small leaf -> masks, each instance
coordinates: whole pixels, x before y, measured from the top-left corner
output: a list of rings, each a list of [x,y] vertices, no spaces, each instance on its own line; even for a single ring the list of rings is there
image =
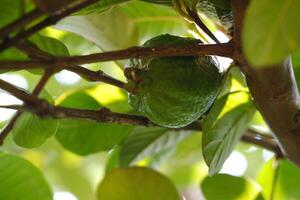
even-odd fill
[[[88,121],[68,119],[62,119],[59,126],[57,131],[56,138],[65,148],[77,154],[82,155],[86,155],[97,152],[102,151],[107,151],[112,149],[116,145],[123,141],[132,130],[134,126],[125,125],[121,125],[110,123],[103,123]],[[76,108],[98,110],[101,108],[101,105],[85,91],[77,91],[70,95],[65,98],[60,104],[62,106]]]
[[[57,56],[69,56],[69,52],[66,46],[60,41],[54,38],[49,37],[41,35],[42,34],[36,34],[30,37],[30,41],[34,43],[38,48],[52,55]]]
[[[47,139],[55,134],[58,126],[58,120],[55,119],[41,118],[33,114],[25,112],[18,119],[16,123],[12,132],[13,136],[13,139],[16,144],[22,147],[29,148],[34,148],[38,147],[44,143],[45,143]],[[40,96],[48,101],[49,103],[53,104],[53,101],[51,96],[45,91],[43,91]]]
[[[300,1],[296,0],[252,0],[247,11],[244,23],[243,38],[243,48],[250,63],[257,66],[266,66],[280,63],[282,61],[291,53],[297,51],[300,47],[300,31],[298,23],[300,19],[299,15],[300,5]]]
[[[188,136],[190,132],[173,131],[169,131],[165,128],[155,127],[153,128],[137,127],[124,142],[121,147],[120,152],[120,166],[126,166],[131,165],[140,160],[148,156],[156,154],[174,146]]]
[[[33,34],[35,35],[31,36],[29,40],[33,43],[41,50],[55,56],[69,56],[69,52],[66,46],[60,41],[54,38],[49,37],[41,35],[42,34]],[[41,69],[30,69],[32,70],[27,70],[34,74],[38,74],[39,75],[43,73],[45,71]]]
[[[279,200],[288,199],[300,199],[299,182],[300,184],[300,169],[288,160],[281,160],[277,161],[274,159],[269,160],[262,168],[258,175],[257,179],[262,188],[262,194],[265,199]],[[277,172],[276,181],[275,178]]]
[[[40,171],[34,166],[29,162],[17,156],[1,152],[0,153],[0,180],[1,184],[0,191],[0,200],[34,200],[32,199],[40,200],[51,200],[53,199],[51,190],[48,184]]]
[[[115,169],[108,173],[98,187],[97,194],[98,200],[180,200],[179,195],[173,183],[167,178],[161,174],[155,171],[148,168],[134,167],[130,168],[121,168]]]
[[[255,200],[259,195],[259,190],[256,184],[246,179],[241,177],[237,177],[225,174],[218,174],[211,177],[206,177],[202,183],[201,186],[202,191],[204,195],[207,200]]]
[[[255,112],[254,106],[249,102],[249,98],[248,94],[243,92],[238,92],[230,95],[226,95],[217,100],[213,106],[208,116],[204,119],[203,128],[203,139],[202,143],[203,149],[203,155],[206,163],[209,167],[209,173],[214,174],[218,172],[222,167],[225,161],[231,153],[233,149],[246,129]],[[240,100],[244,100],[242,99],[247,100],[246,103]]]

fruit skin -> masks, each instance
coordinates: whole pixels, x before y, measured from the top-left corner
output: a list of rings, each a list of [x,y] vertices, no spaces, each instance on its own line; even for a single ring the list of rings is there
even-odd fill
[[[77,0],[33,0],[37,7],[42,11],[48,13],[54,12],[63,7],[71,3],[71,2],[75,2]]]
[[[128,81],[127,88],[136,94],[129,94],[129,104],[139,113],[147,117],[153,122],[163,127],[178,128],[186,126],[199,118],[210,108],[218,94],[223,77],[219,70],[217,62],[212,57],[208,56],[191,57],[172,57],[145,59],[131,59],[126,67]],[[183,45],[197,42],[197,40],[168,35],[160,35],[146,42],[143,46],[148,47],[167,45]]]

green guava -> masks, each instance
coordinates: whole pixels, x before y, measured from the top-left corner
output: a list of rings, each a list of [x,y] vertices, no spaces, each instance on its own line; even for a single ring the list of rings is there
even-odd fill
[[[163,127],[178,128],[186,126],[199,118],[210,108],[218,94],[222,82],[223,76],[219,69],[218,64],[214,58],[210,56],[191,56],[187,57],[169,57],[145,59],[131,59],[126,66],[125,75],[128,80],[127,89],[132,92],[129,95],[129,104],[139,113],[147,117],[153,122]],[[155,37],[146,42],[143,46],[147,47],[176,45],[177,46],[199,42],[198,40],[169,35],[168,34]]]

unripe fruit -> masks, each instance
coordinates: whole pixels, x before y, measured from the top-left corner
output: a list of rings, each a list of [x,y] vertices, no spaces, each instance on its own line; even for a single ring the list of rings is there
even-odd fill
[[[134,59],[130,60],[125,71],[125,75],[128,79],[127,90],[133,92],[129,96],[129,104],[139,113],[147,117],[153,122],[161,126],[173,128],[183,127],[193,122],[203,115],[211,106],[218,94],[220,89],[223,77],[219,70],[217,62],[210,56],[189,56],[187,57],[171,57],[144,59]],[[167,45],[176,45],[176,46],[195,43],[197,40],[168,35],[161,35],[146,42],[143,46],[148,47]]]

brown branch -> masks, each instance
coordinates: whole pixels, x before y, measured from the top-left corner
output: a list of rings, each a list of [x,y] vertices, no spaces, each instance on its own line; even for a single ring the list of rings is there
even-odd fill
[[[61,68],[65,68],[69,66],[107,61],[124,59],[133,58],[148,58],[159,57],[182,56],[195,56],[214,55],[226,57],[232,57],[233,53],[233,47],[231,42],[227,43],[221,44],[198,44],[198,43],[190,45],[172,46],[148,47],[132,47],[127,49],[114,51],[80,56],[60,57],[54,57],[50,59],[33,60],[25,61],[0,61],[0,69],[17,70],[35,68],[54,68],[52,67]]]
[[[98,0],[82,0],[82,1],[65,9],[58,11],[51,15],[41,22],[26,30],[21,32],[15,36],[11,38],[5,38],[5,39],[0,45],[0,52],[16,44],[20,41],[28,37],[46,27],[55,24],[63,18],[68,16],[78,11],[83,8],[88,6],[96,2]]]
[[[285,156],[284,155],[279,146],[277,143],[276,139],[265,134],[262,134],[257,132],[250,129],[248,129],[241,139],[244,142],[254,144],[268,150],[274,152],[277,158],[281,158]]]
[[[29,111],[38,115],[42,117],[52,117],[60,119],[63,118],[68,118],[90,120],[100,122],[109,122],[121,124],[130,124],[146,126],[151,126],[152,124],[147,118],[139,116],[131,115],[116,113],[111,112],[108,108],[103,108],[99,111],[83,109],[65,108],[67,107],[55,106],[51,105],[47,102],[38,98],[35,96],[28,93],[22,89],[15,86],[0,79],[0,88],[10,93],[24,102],[24,106],[1,106],[4,108],[11,108],[23,111]]]
[[[95,71],[97,72],[78,66],[70,66],[72,67],[67,67],[66,69],[77,74],[86,80],[92,82],[101,82],[116,86],[117,87],[126,91],[126,88],[124,87],[126,83],[125,83],[110,76],[106,74],[101,70]]]
[[[1,130],[0,137],[0,145],[2,145],[5,139],[13,128],[17,120],[21,115],[22,113],[22,111],[18,111],[10,120],[6,126]],[[47,82],[50,78],[52,76],[52,72],[48,70],[47,72],[46,70],[44,74],[34,89],[32,93],[32,95],[37,96],[42,90],[45,86]]]
[[[295,78],[290,57],[280,64],[263,68],[252,66],[248,64],[242,51],[241,40],[241,33],[243,26],[243,20],[249,1],[247,0],[232,0],[232,6],[234,11],[235,27],[235,33],[234,37],[235,43],[235,60],[240,65],[246,76],[247,83],[254,100],[256,106],[272,130],[279,142],[285,154],[288,158],[299,166],[300,166],[300,97]]]
[[[187,10],[189,15],[193,20],[199,28],[201,28],[205,34],[206,34],[214,41],[218,44],[221,42],[216,38],[216,37],[203,22],[200,18],[197,12],[193,12],[193,11],[189,9]]]
[[[42,16],[42,12],[41,12],[37,9],[35,9],[30,12],[19,18],[15,21],[7,25],[0,29],[0,38],[2,39],[7,36],[11,33],[18,30],[18,29],[23,27],[32,22],[41,16]]]
[[[19,110],[20,111],[27,111],[35,113],[42,117],[49,117],[61,119],[64,118],[68,118],[85,120],[89,120],[99,122],[108,122],[120,124],[126,124],[144,126],[156,126],[145,117],[125,114],[115,113],[106,108],[102,108],[100,111],[78,109],[55,106],[50,105],[46,106],[34,107],[14,105],[10,105],[8,106],[0,106],[2,108]],[[267,135],[261,134],[252,130],[248,130],[241,139],[244,142],[254,144],[261,147],[269,150],[276,154],[277,158],[281,158],[284,157],[275,139]],[[195,130],[200,131],[202,126],[195,122],[185,127],[179,129],[182,130]]]
[[[100,70],[96,71],[96,72],[85,68],[80,66],[68,66],[70,67],[61,68],[61,70],[64,69],[71,71],[77,74],[88,81],[94,82],[98,81],[113,85],[120,88],[125,90],[124,85],[125,83],[114,78],[106,74],[102,71]],[[45,59],[54,58],[54,56],[46,52],[39,49],[34,44],[27,42],[20,42],[20,43],[16,45],[16,47],[25,53],[31,58],[40,59]]]
[[[34,97],[25,90],[21,88],[20,88],[0,79],[0,88],[6,91],[22,101],[26,103],[36,105],[34,104],[38,104],[41,102],[35,97]]]
[[[58,106],[54,106],[43,100],[38,99],[37,97],[28,93],[23,90],[1,80],[0,81],[0,87],[25,102],[23,106],[16,105],[8,106],[0,106],[1,108],[15,109],[20,111],[29,111],[38,115],[42,117],[51,117],[60,119],[63,118],[69,118],[86,120],[90,120],[100,122],[110,122],[120,124],[127,124],[145,126],[155,126],[150,120],[144,117],[140,116],[124,114],[117,113],[111,112],[108,108],[103,108],[99,111],[93,110],[81,109],[69,108]],[[252,134],[255,133],[256,137],[252,137],[248,134],[249,135],[242,138],[247,141],[263,147],[273,151],[278,155],[282,156],[282,155],[273,139],[268,136],[263,135],[252,131],[252,132],[248,131]],[[201,123],[195,122],[186,127],[186,129],[191,130],[201,130],[202,128]],[[258,142],[257,135],[259,135],[259,140]],[[10,127],[14,127],[11,124]]]

